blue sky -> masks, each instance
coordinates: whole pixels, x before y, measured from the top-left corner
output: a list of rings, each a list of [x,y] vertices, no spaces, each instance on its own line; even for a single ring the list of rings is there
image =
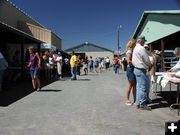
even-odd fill
[[[117,50],[118,34],[117,35],[118,26],[121,25],[122,27],[120,30],[120,43],[121,51],[125,50],[125,46],[127,42],[132,36],[141,17],[144,11],[149,10],[180,10],[180,0],[45,0],[10,0],[17,6],[24,11],[33,18],[47,28],[55,32],[62,40],[62,50],[81,44],[85,42],[89,42],[112,50],[114,51]]]

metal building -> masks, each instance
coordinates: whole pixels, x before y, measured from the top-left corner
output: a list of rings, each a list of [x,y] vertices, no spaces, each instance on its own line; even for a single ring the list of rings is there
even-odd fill
[[[113,51],[103,47],[87,42],[84,43],[65,50],[67,53],[71,53],[74,50],[77,55],[82,55],[84,58],[84,56],[88,56],[88,59],[91,55],[94,60],[97,57],[101,57],[106,58],[104,57],[109,57],[111,61],[113,59],[114,55]]]
[[[55,47],[60,50],[61,50],[61,38],[58,36],[53,32],[44,27],[43,25],[36,21],[30,16],[23,11],[14,4],[12,3],[8,0],[1,0],[0,3],[0,22],[8,25],[31,36],[38,40],[39,40],[46,44],[46,47],[52,48],[50,47]],[[44,47],[43,45],[42,43],[42,47]]]
[[[44,47],[48,49],[53,48],[55,48],[61,50],[61,38],[56,35],[55,33],[50,30],[47,29],[28,15],[14,4],[8,0],[0,0],[0,50],[8,62],[9,66],[8,67],[9,72],[15,73],[16,72],[21,73],[21,76],[24,76],[24,68],[26,64],[27,60],[26,56],[27,48],[30,46],[34,46],[40,53],[40,49]],[[18,62],[14,62],[13,58],[16,54],[16,59],[18,59]],[[18,52],[18,55],[15,53]]]

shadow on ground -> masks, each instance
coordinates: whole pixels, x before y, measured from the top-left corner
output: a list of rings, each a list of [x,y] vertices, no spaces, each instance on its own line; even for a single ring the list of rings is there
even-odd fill
[[[99,74],[97,73],[93,73],[95,74],[88,74],[89,77],[90,76],[99,76]],[[84,76],[88,76],[86,75],[84,75]],[[83,76],[83,75],[82,75],[82,76]]]
[[[45,89],[37,91],[40,92],[61,92],[63,90],[54,90],[50,89],[44,90]]]
[[[90,81],[90,79],[76,79],[78,80],[74,80],[77,81]]]
[[[177,93],[176,91],[163,91],[161,92],[157,92],[156,95],[157,93],[157,98],[153,99],[151,104],[150,102],[150,107],[153,109],[163,108],[168,107],[172,106],[170,105],[176,103],[176,99]]]
[[[19,81],[12,83],[8,85],[8,89],[3,91],[0,91],[0,106],[5,107],[19,100],[32,93],[33,92],[32,87],[31,80],[23,80]],[[54,80],[50,81],[41,81],[41,87],[43,87],[50,84],[51,83],[52,83],[57,80]],[[62,90],[41,90],[43,91],[39,91],[42,92],[58,92]]]

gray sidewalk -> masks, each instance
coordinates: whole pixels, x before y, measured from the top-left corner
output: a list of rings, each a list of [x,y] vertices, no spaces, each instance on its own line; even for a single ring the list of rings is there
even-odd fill
[[[0,135],[164,135],[165,131],[165,121],[176,121],[180,118],[173,112],[169,110],[169,105],[158,96],[157,99],[153,93],[151,96],[155,101],[152,105],[153,111],[145,111],[139,110],[134,106],[126,106],[124,102],[124,98],[127,82],[125,72],[121,71],[119,75],[115,75],[113,71],[109,71],[101,74],[91,73],[87,76],[78,76],[78,81],[71,81],[68,77],[60,81],[56,81],[42,88],[42,91],[29,93],[28,95],[5,107],[1,106],[0,109]]]

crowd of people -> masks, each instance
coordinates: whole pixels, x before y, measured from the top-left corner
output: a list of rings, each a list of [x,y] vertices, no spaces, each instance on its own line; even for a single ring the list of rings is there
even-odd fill
[[[72,55],[70,60],[71,72],[71,80],[77,80],[77,75],[83,75],[81,74],[88,75],[88,72],[93,72],[95,71],[97,73],[101,73],[105,70],[110,70],[110,66],[111,66],[109,57],[104,58],[100,57],[96,57],[93,61],[93,57],[91,55],[88,59],[88,56],[84,57],[86,58],[81,58],[81,56],[80,55],[76,56],[75,51],[72,51]],[[82,73],[83,72],[85,73]]]
[[[71,80],[77,80],[77,75],[88,75],[88,72],[102,73],[104,71],[109,71],[111,66],[113,67],[115,74],[118,74],[120,68],[122,69],[123,64],[123,70],[126,71],[127,79],[128,83],[125,92],[125,104],[128,106],[135,104],[137,107],[137,109],[146,110],[151,110],[151,107],[147,105],[152,102],[149,96],[150,89],[152,88],[152,83],[155,82],[155,72],[159,72],[161,68],[160,66],[161,56],[160,58],[161,53],[156,51],[152,51],[149,46],[145,44],[146,40],[144,36],[138,36],[137,40],[133,39],[129,40],[126,46],[127,50],[126,53],[126,57],[122,60],[117,56],[114,57],[113,61],[110,60],[109,57],[104,58],[100,57],[93,59],[93,56],[83,58],[79,55],[78,57],[75,52],[76,51],[72,51],[70,59],[62,57],[61,52],[53,52],[45,51],[41,58],[36,50],[32,47],[28,47],[29,57],[29,61],[26,67],[30,72],[32,83],[33,90],[39,91],[41,88],[39,76],[40,74],[40,70],[44,70],[44,75],[50,80],[54,74],[57,78],[62,79],[62,65],[64,64],[70,67],[71,73]],[[3,73],[8,68],[8,63],[1,52],[0,55],[0,88],[2,88]],[[174,76],[180,77],[180,59],[176,65],[166,72],[175,72]],[[180,47],[175,47],[174,53],[177,58],[180,58]],[[131,93],[133,98],[134,99],[129,99],[131,98]]]
[[[137,40],[131,39],[127,44],[126,58],[127,60],[127,76],[128,84],[125,96],[125,103],[127,106],[131,105],[136,104],[137,108],[137,109],[146,110],[151,110],[151,107],[147,105],[152,102],[152,101],[149,96],[150,89],[152,88],[152,83],[155,82],[155,72],[157,72],[161,71],[160,61],[162,61],[160,56],[161,52],[156,50],[154,51],[150,50],[150,48],[146,43],[145,45],[146,40],[144,36],[139,36]],[[178,63],[168,71],[166,72],[175,72],[175,77],[180,77],[180,61],[178,61]],[[180,56],[180,47],[176,47],[174,53],[178,59]],[[132,91],[133,96],[133,100],[130,100],[130,95]]]
[[[29,78],[29,74],[31,76],[33,89],[35,90],[39,90],[41,89],[40,84],[40,79],[38,78],[43,78],[44,80],[61,79],[63,74],[62,75],[62,71],[64,74],[67,73],[70,68],[69,60],[67,56],[63,56],[65,57],[63,59],[61,52],[56,51],[52,50],[52,51],[47,50],[43,52],[41,52],[41,56],[37,51],[38,50],[33,47],[34,46],[29,46],[27,50],[25,55],[25,59],[24,64],[25,62],[24,72],[23,76]],[[21,60],[19,59],[20,53],[19,51],[15,51],[14,55],[12,55],[12,61],[7,61],[6,59],[0,51],[0,89],[4,89],[4,90],[8,89],[8,84],[17,80],[18,79],[16,78],[21,76],[21,70],[20,72],[21,66]],[[18,70],[18,74],[16,73]]]
[[[41,56],[37,51],[37,49],[36,49],[32,46],[31,45],[26,53],[25,61],[26,60],[27,61],[25,67],[25,74],[30,74],[33,90],[37,90],[38,92],[41,88],[40,81],[40,79],[48,80],[55,79],[62,79],[64,72],[64,70],[70,70],[71,74],[71,80],[77,80],[77,75],[88,75],[88,72],[92,72],[101,73],[106,70],[107,71],[109,71],[111,66],[111,61],[108,56],[107,58],[99,57],[93,59],[92,56],[85,56],[85,58],[76,55],[74,51],[72,51],[70,60],[67,56],[62,57],[61,52],[45,50],[44,52],[41,52]],[[9,69],[7,74],[4,75],[5,70],[8,68],[8,63],[1,53],[0,54],[0,58],[1,62],[0,69],[0,89],[3,82],[3,76],[5,76],[5,78],[9,77]]]

